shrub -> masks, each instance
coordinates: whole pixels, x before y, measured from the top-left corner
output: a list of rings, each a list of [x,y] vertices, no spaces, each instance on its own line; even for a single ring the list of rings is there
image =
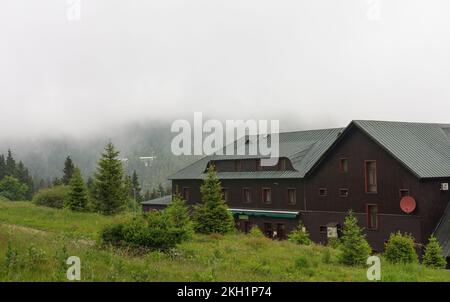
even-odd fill
[[[178,244],[187,239],[186,229],[176,227],[171,219],[163,212],[155,212],[157,211],[131,217],[124,221],[105,227],[101,233],[101,241],[104,243],[116,246],[123,246],[140,247],[161,250],[165,251],[175,247]]]
[[[170,220],[174,227],[182,231],[181,235],[183,236],[183,240],[186,240],[192,237],[193,233],[194,233],[193,228],[193,224],[190,218],[189,211],[186,205],[184,200],[179,197],[180,196],[174,195],[171,203],[163,212],[164,216],[169,220]]]
[[[0,196],[2,196],[10,200],[24,200],[26,199],[26,195],[29,189],[28,186],[22,183],[17,179],[13,177],[9,176],[5,176],[0,182]]]
[[[256,226],[252,226],[249,233],[250,236],[256,238],[261,238],[265,237],[264,235],[258,226],[254,225]]]
[[[371,251],[370,245],[368,243],[363,233],[363,229],[357,225],[357,219],[350,210],[349,213],[346,217],[344,223],[341,240],[341,244],[338,246],[341,251],[340,258],[340,262],[347,265],[364,265]]]
[[[310,245],[312,242],[310,238],[309,239],[309,234],[306,229],[302,224],[299,224],[297,228],[298,229],[293,230],[288,236],[288,240],[291,242],[301,245]]]
[[[395,233],[392,233],[388,241],[385,245],[385,250],[384,255],[389,262],[394,263],[418,263],[418,258],[416,252],[414,248],[414,239],[411,235],[407,234],[402,234],[399,232]]]
[[[437,240],[434,236],[430,236],[428,244],[425,247],[425,251],[423,259],[423,264],[429,267],[436,268],[445,268],[446,266],[446,260],[442,253],[442,248]]]
[[[61,185],[50,188],[41,189],[33,198],[33,204],[45,206],[56,208],[63,208],[64,204],[67,202],[68,198],[69,188],[63,185]]]

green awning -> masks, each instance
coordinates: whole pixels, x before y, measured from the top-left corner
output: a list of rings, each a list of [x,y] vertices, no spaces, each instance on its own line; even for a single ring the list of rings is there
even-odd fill
[[[230,209],[233,215],[242,215],[256,217],[280,218],[291,219],[296,219],[298,215],[298,212],[278,211],[269,211],[257,210],[237,209]]]

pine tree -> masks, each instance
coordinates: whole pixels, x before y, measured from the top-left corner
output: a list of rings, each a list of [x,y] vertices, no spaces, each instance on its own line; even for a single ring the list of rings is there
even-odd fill
[[[340,259],[343,264],[350,265],[364,265],[369,257],[371,250],[370,246],[367,241],[363,232],[363,229],[357,225],[357,219],[350,210],[345,219],[342,234],[341,241],[341,245],[339,245],[341,252]]]
[[[5,158],[3,154],[1,154],[0,157],[0,180],[2,180],[6,175],[6,167]]]
[[[55,177],[52,182],[52,186],[58,186],[63,184],[61,179],[57,177]]]
[[[70,156],[67,156],[64,166],[63,173],[62,183],[66,185],[68,185],[69,184],[75,169],[75,167],[72,160]]]
[[[425,251],[423,259],[423,264],[429,267],[438,268],[445,268],[446,266],[446,260],[442,252],[442,248],[439,243],[435,236],[431,236],[428,243],[425,247]]]
[[[387,243],[385,243],[384,256],[389,262],[394,263],[418,263],[418,257],[414,247],[414,239],[411,235],[407,233],[403,234],[399,231],[395,233],[391,233]]]
[[[28,200],[31,200],[34,190],[34,185],[32,177],[29,175],[29,171],[28,170],[24,165],[22,161],[19,161],[19,162],[16,167],[16,169],[17,179],[28,187],[25,198]]]
[[[122,164],[118,157],[119,153],[115,148],[111,142],[105,148],[105,150],[98,164],[97,172],[95,174],[93,195],[95,203],[95,206],[98,211],[107,215],[111,215],[120,212],[126,205],[128,191],[127,193],[123,178],[123,169]]]
[[[15,161],[12,154],[11,150],[9,148],[6,160],[5,171],[5,176],[11,176],[17,178],[16,162]]]
[[[132,180],[133,195],[135,196],[133,196],[138,203],[142,202],[141,188],[139,182],[138,176],[135,170],[133,172],[131,182]]]
[[[94,185],[94,179],[90,176],[89,175],[87,182],[86,181],[87,190],[91,193],[93,191]]]
[[[69,191],[67,200],[64,206],[74,211],[86,211],[88,206],[88,199],[87,190],[83,180],[79,169],[75,168],[72,174],[71,179],[69,183]]]
[[[217,176],[214,165],[210,165],[207,171],[207,175],[200,189],[202,196],[202,203],[194,206],[194,226],[196,231],[200,233],[210,234],[211,233],[226,233],[231,232],[234,228],[234,220],[232,215],[223,199],[221,184]]]

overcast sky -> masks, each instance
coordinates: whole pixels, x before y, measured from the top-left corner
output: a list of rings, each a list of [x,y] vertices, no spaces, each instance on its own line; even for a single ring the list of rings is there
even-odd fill
[[[158,0],[81,0],[81,19],[75,21],[72,0],[1,0],[0,9],[0,136],[18,136],[51,133],[83,134],[134,121],[191,116],[193,111],[202,111],[207,116],[225,119],[252,118],[280,118],[282,128],[298,129],[343,126],[353,119],[410,120],[415,121],[449,122],[450,102],[450,0],[291,0]]]

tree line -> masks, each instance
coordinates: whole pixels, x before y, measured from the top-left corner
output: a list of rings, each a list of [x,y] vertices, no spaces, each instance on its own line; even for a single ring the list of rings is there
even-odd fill
[[[32,197],[35,189],[33,179],[29,172],[28,167],[27,169],[21,160],[17,163],[14,158],[11,150],[8,150],[7,155],[1,154],[0,157],[0,196],[12,200],[30,200]]]

